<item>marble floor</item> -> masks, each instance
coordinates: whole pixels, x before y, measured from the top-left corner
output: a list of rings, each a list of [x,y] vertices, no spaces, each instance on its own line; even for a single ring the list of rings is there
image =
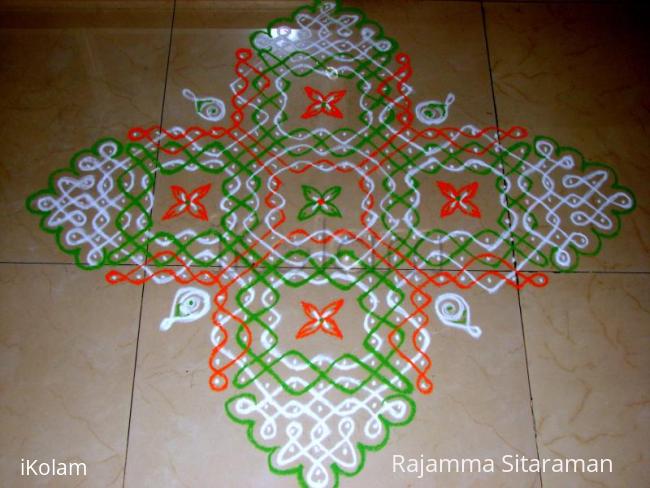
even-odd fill
[[[0,1],[0,131],[5,142],[0,162],[0,477],[2,486],[161,487],[365,487],[650,487],[650,156],[650,41],[646,33],[648,11],[629,2],[347,1],[184,0]]]

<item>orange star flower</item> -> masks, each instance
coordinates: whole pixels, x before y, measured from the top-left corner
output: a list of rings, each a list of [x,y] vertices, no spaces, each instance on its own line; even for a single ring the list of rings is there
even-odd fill
[[[337,118],[343,118],[343,113],[335,105],[342,99],[346,92],[345,90],[337,91],[333,91],[324,95],[319,91],[311,87],[305,87],[305,92],[312,102],[301,116],[301,118],[306,119],[314,117],[322,113],[325,115]]]
[[[211,184],[207,184],[197,188],[189,193],[182,187],[174,185],[169,186],[177,202],[170,207],[163,216],[161,220],[168,220],[179,216],[186,212],[198,219],[208,221],[208,215],[206,207],[199,201],[205,197],[211,188]]]
[[[438,180],[437,185],[441,192],[448,200],[441,209],[440,215],[443,219],[459,210],[464,214],[471,217],[480,218],[481,214],[479,207],[470,200],[477,195],[478,183],[474,182],[457,189],[449,183]]]
[[[296,339],[301,339],[320,331],[343,340],[343,335],[338,325],[333,317],[340,309],[344,303],[344,299],[339,299],[329,304],[319,311],[313,304],[303,301],[301,301],[305,314],[311,319],[299,329],[296,335]]]

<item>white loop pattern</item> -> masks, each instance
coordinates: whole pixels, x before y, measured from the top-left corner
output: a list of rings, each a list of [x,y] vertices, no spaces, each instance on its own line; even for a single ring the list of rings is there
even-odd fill
[[[477,340],[482,334],[481,328],[471,323],[471,312],[468,304],[462,296],[452,293],[446,293],[438,296],[435,302],[435,310],[439,319],[444,325],[462,330]]]
[[[193,287],[185,287],[179,289],[176,293],[172,304],[169,316],[162,321],[160,325],[160,330],[167,331],[176,323],[188,323],[196,321],[208,313],[211,305],[210,295],[206,291]]]

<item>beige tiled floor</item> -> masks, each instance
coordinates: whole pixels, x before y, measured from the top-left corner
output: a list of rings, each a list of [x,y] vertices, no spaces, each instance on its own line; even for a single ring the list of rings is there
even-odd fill
[[[619,236],[605,240],[597,257],[582,257],[577,271],[564,274],[551,271],[547,287],[504,287],[492,295],[477,287],[465,291],[422,284],[432,298],[447,290],[460,293],[471,307],[471,323],[482,327],[480,340],[437,321],[433,302],[425,307],[431,321],[430,375],[436,387],[431,395],[411,394],[418,411],[409,425],[392,428],[385,448],[367,454],[363,470],[353,477],[341,476],[340,486],[577,487],[648,486],[650,478],[647,459],[650,442],[649,376],[650,209],[647,99],[649,43],[639,20],[642,13],[629,5],[590,3],[409,1],[344,1],[378,22],[412,59],[413,103],[456,95],[445,126],[522,126],[580,150],[587,160],[607,162],[636,196],[637,210],[625,216]],[[124,140],[130,127],[212,125],[197,118],[182,89],[229,101],[236,49],[247,46],[249,35],[304,2],[226,1],[61,2],[54,7],[37,1],[20,3],[0,0],[0,132],[5,142],[0,164],[0,383],[0,478],[5,486],[71,486],[70,478],[20,477],[20,458],[86,462],[89,474],[71,481],[76,486],[224,486],[229,487],[296,486],[296,476],[275,476],[269,470],[267,455],[248,441],[245,427],[230,420],[224,406],[231,394],[210,389],[216,308],[193,323],[179,323],[163,333],[158,326],[168,315],[181,284],[107,285],[102,272],[77,269],[24,206],[27,196],[45,186],[50,172],[67,166],[71,156],[106,136]],[[366,319],[356,301],[360,290],[387,279],[375,292],[389,297],[391,288],[417,301],[412,289],[384,267],[396,265],[408,279],[419,276],[412,266],[438,270],[435,259],[418,260],[448,247],[425,243],[416,249],[421,256],[371,256],[344,272],[349,261],[335,263],[339,282],[360,280],[346,290],[319,285],[318,257],[335,251],[336,243],[318,241],[297,247],[315,260],[306,262],[302,253],[259,285],[264,291],[282,291],[273,311],[282,317],[277,334],[291,348],[305,317],[301,301],[322,307],[342,297],[346,302],[335,317],[345,336],[343,341],[321,333],[303,339],[304,352],[363,353],[350,328]],[[360,199],[354,174],[302,174],[285,178],[287,229],[301,225],[311,232],[354,226]],[[418,458],[501,458],[505,453],[533,458],[613,458],[613,474],[500,473],[466,473],[408,474],[391,471],[393,455]],[[156,176],[154,216],[158,230],[178,232],[192,217],[160,221],[174,201],[170,186],[178,183],[190,191],[204,182],[201,172]],[[345,215],[339,219],[320,215],[301,224],[296,217],[304,202],[303,183],[319,188],[343,187],[336,201]],[[476,197],[484,218],[465,224],[458,213],[444,223],[450,227],[478,228],[500,215],[497,187],[484,184]],[[210,193],[203,200],[210,214],[199,230],[218,229],[227,211],[219,207],[226,176],[212,176]],[[422,216],[435,223],[442,200],[437,192],[424,193]],[[315,282],[296,289],[277,280],[282,276],[310,277]],[[235,255],[220,243],[211,274]],[[232,310],[239,284],[224,299]],[[402,227],[395,232],[396,240],[412,238]],[[160,153],[162,164],[180,158]],[[289,107],[299,114],[306,99]],[[258,277],[268,270],[259,262]]]
[[[55,457],[72,460],[83,458],[92,474],[92,486],[112,486],[121,484],[125,458],[133,367],[136,350],[141,293],[137,288],[111,286],[89,273],[79,273],[77,269],[64,265],[24,265],[2,264],[0,268],[0,287],[3,307],[0,315],[2,354],[2,391],[1,402],[3,483],[13,486],[35,486],[34,480],[20,477],[20,459],[29,455],[44,459]],[[61,478],[48,481],[49,486],[70,486],[70,479]]]
[[[607,242],[600,254],[584,264],[581,269],[596,270],[650,271],[648,223],[650,203],[648,188],[640,182],[649,178],[647,134],[647,90],[650,74],[647,64],[639,61],[648,55],[648,39],[637,27],[638,17],[644,15],[632,6],[622,9],[614,4],[587,4],[513,5],[488,4],[486,8],[488,33],[499,123],[503,126],[525,124],[537,133],[552,136],[561,144],[578,148],[589,161],[604,162],[614,166],[621,181],[633,188],[637,201],[637,209],[624,224],[625,237]]]
[[[523,292],[522,296],[523,318],[526,327],[531,386],[533,392],[540,457],[611,457],[618,468],[618,472],[601,476],[549,473],[545,479],[548,485],[587,485],[601,483],[610,486],[634,486],[649,475],[648,466],[644,461],[647,436],[647,399],[650,338],[647,331],[648,321],[647,301],[650,294],[650,280],[646,274],[573,274],[556,277],[552,286],[536,293]],[[568,311],[566,302],[572,305]]]
[[[43,12],[37,8],[30,10],[25,2],[25,11],[6,8],[1,30],[0,71],[3,122],[0,128],[3,139],[8,141],[2,159],[2,183],[0,224],[4,230],[0,236],[0,262],[70,262],[71,258],[57,251],[49,235],[34,231],[34,220],[25,211],[25,199],[35,189],[30,175],[36,172],[44,176],[57,169],[66,167],[74,154],[93,145],[98,138],[122,138],[129,128],[138,125],[146,126],[159,123],[163,96],[172,2],[160,2],[144,17],[130,11],[103,10]]]

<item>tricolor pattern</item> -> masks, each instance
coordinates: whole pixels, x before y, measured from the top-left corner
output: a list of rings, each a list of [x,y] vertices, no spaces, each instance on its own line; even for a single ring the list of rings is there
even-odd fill
[[[607,165],[587,161],[580,153],[547,137],[531,136],[523,127],[443,127],[454,98],[416,102],[409,57],[361,12],[330,1],[317,1],[251,35],[250,46],[237,50],[229,105],[216,97],[200,97],[188,89],[183,91],[201,119],[218,125],[188,128],[134,127],[123,141],[105,139],[73,156],[70,166],[52,174],[47,188],[32,195],[26,205],[39,216],[42,230],[53,234],[59,247],[83,269],[109,268],[105,276],[109,284],[176,283],[181,285],[162,330],[212,314],[211,388],[228,396],[226,407],[230,419],[244,425],[252,445],[267,452],[272,472],[295,475],[302,486],[335,487],[342,476],[360,473],[367,451],[383,448],[392,430],[414,419],[417,395],[432,393],[431,329],[442,325],[460,329],[475,339],[488,332],[475,325],[461,290],[477,287],[491,294],[504,287],[546,286],[549,271],[575,270],[581,257],[598,254],[604,239],[618,234],[622,215],[634,209],[634,198]],[[172,204],[154,213],[154,187],[172,197]],[[479,196],[495,195],[500,210],[495,215],[480,208]],[[185,172],[200,175],[201,184],[189,188],[173,182]],[[298,188],[303,201],[291,201],[286,190]],[[323,303],[311,303],[303,297],[314,289]],[[291,321],[280,310],[296,311]]]

